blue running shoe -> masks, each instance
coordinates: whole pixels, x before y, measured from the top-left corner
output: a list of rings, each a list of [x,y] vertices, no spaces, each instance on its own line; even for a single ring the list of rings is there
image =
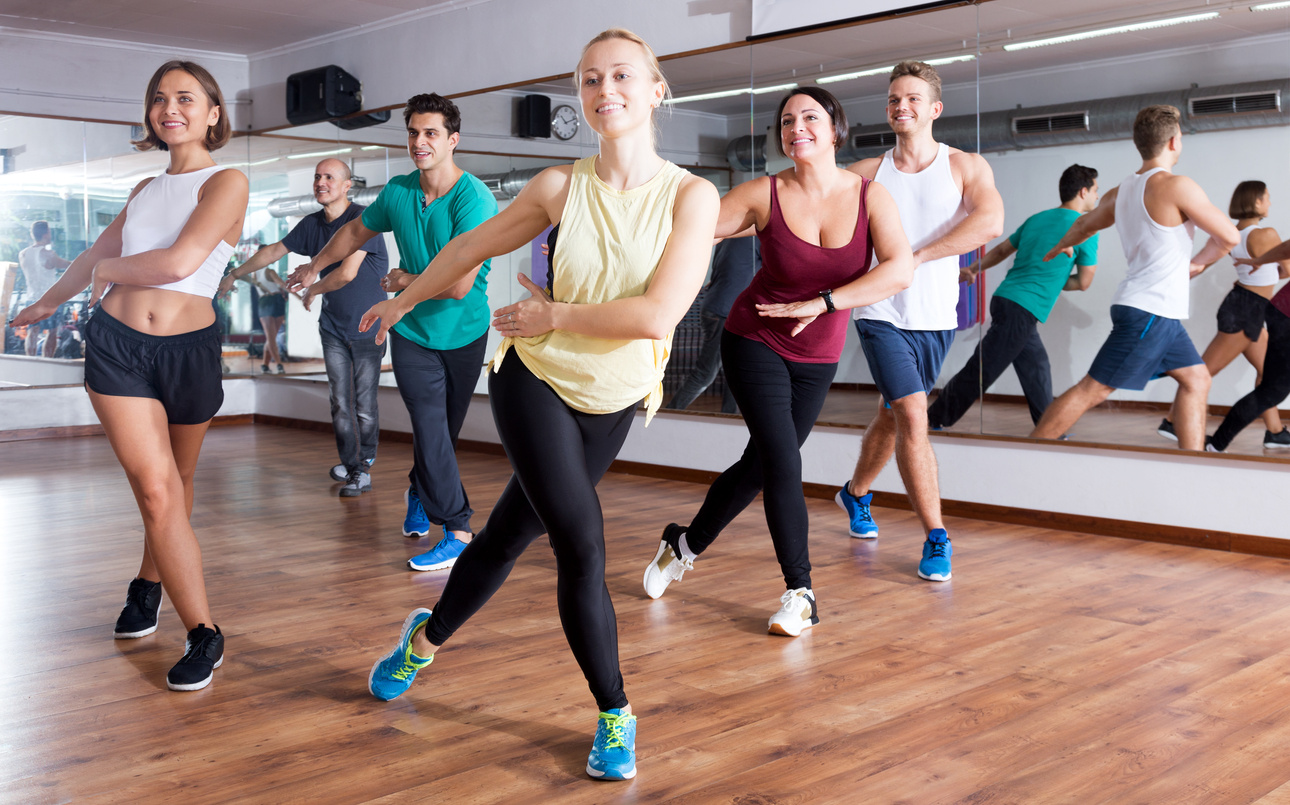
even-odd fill
[[[433,549],[408,560],[408,565],[411,570],[418,571],[431,571],[451,568],[468,543],[455,538],[444,526],[444,532],[445,536]]]
[[[410,487],[405,492],[404,498],[407,509],[401,533],[406,537],[415,538],[428,535],[430,528],[430,523],[414,488]]]
[[[406,691],[411,685],[418,671],[432,663],[433,655],[427,658],[418,657],[412,653],[411,642],[414,634],[418,629],[422,629],[431,614],[431,609],[419,608],[410,613],[403,625],[400,640],[395,649],[374,664],[369,676],[369,690],[373,696],[384,701],[392,700]]]
[[[849,515],[849,533],[853,538],[864,539],[873,539],[878,537],[878,527],[870,512],[870,504],[872,500],[872,492],[860,497],[856,497],[849,492],[849,482],[843,485],[835,496],[835,501]]]
[[[945,529],[933,529],[929,533],[923,547],[922,559],[919,564],[918,575],[925,580],[934,581],[947,581],[951,579],[951,567],[952,545]]]
[[[635,742],[637,723],[635,715],[623,713],[620,708],[600,713],[595,737],[586,768],[587,775],[597,779],[612,780],[626,780],[636,777]]]

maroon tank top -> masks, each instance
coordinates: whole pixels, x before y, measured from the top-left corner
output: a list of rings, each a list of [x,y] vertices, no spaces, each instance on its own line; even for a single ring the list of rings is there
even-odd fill
[[[1271,298],[1270,303],[1279,311],[1287,316],[1290,316],[1290,284],[1287,284]]]
[[[868,272],[872,257],[872,246],[869,235],[866,196],[870,180],[863,178],[859,194],[857,222],[851,241],[842,247],[827,248],[804,241],[792,232],[784,221],[777,196],[777,179],[772,176],[770,214],[766,226],[758,232],[763,263],[750,284],[735,300],[726,322],[726,329],[736,335],[760,341],[787,360],[806,363],[835,363],[839,361],[845,344],[849,312],[841,310],[819,316],[795,337],[790,336],[797,319],[761,317],[754,305],[801,301],[817,296],[821,291],[840,288]]]

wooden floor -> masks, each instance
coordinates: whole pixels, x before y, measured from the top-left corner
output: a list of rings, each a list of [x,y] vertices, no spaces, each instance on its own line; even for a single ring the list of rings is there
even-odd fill
[[[1165,412],[1132,408],[1100,407],[1087,412],[1069,432],[1072,440],[1124,446],[1162,448],[1176,447],[1176,443],[1159,436],[1156,430]],[[1019,402],[988,402],[974,404],[955,425],[945,429],[951,433],[967,433],[1027,437],[1034,428],[1028,408],[1018,397]],[[817,422],[844,426],[855,425],[867,426],[877,413],[880,397],[876,391],[835,388],[829,392]],[[1264,426],[1259,419],[1243,430],[1233,441],[1226,452],[1235,455],[1251,455],[1290,459],[1290,449],[1263,449]],[[703,394],[686,410],[704,412],[719,412],[721,399],[717,394]],[[1206,425],[1206,432],[1213,435],[1222,421],[1222,417],[1210,416]]]
[[[213,608],[228,638],[226,662],[204,692],[169,693],[163,675],[182,652],[183,630],[167,601],[157,634],[135,641],[113,641],[110,631],[137,563],[141,526],[126,484],[102,436],[0,444],[0,550],[5,568],[0,621],[0,802],[618,803],[1290,803],[1290,564],[1276,559],[961,520],[949,521],[956,552],[954,581],[935,585],[914,577],[921,536],[909,513],[878,509],[882,540],[851,540],[834,505],[811,500],[814,582],[823,622],[797,639],[767,636],[764,626],[783,590],[758,502],[662,600],[649,601],[640,580],[664,523],[693,514],[705,490],[697,485],[612,474],[600,486],[608,533],[608,583],[615,599],[627,692],[639,716],[639,777],[628,784],[591,781],[583,772],[596,711],[558,626],[550,548],[537,542],[502,589],[398,701],[379,703],[365,691],[368,668],[391,645],[408,610],[435,602],[446,574],[408,572],[403,561],[430,544],[399,536],[408,445],[383,444],[370,495],[343,501],[326,475],[335,449],[328,435],[261,425],[213,428],[198,471],[194,522],[203,543]],[[481,524],[508,471],[500,458],[463,453],[464,478]]]

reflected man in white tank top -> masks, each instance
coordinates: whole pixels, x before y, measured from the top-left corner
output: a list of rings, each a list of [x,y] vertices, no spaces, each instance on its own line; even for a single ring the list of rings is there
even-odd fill
[[[1003,234],[1004,208],[986,159],[936,142],[931,125],[942,112],[940,77],[931,65],[909,61],[898,64],[890,75],[887,120],[897,138],[896,148],[881,157],[859,161],[849,169],[890,189],[914,253],[915,277],[908,289],[877,304],[855,309],[854,317],[869,367],[885,403],[864,433],[861,453],[850,482],[835,497],[850,517],[850,534],[860,539],[877,537],[877,526],[870,513],[871,486],[895,453],[904,487],[929,538],[919,570],[920,577],[938,582],[949,579],[949,540],[942,523],[936,461],[927,432],[927,395],[936,379],[956,328],[960,254],[971,252]]]
[[[1088,374],[1050,406],[1031,435],[1036,438],[1059,438],[1088,410],[1102,402],[1117,388],[1142,390],[1148,381],[1165,373],[1180,384],[1172,407],[1180,449],[1202,450],[1210,374],[1180,323],[1189,315],[1189,279],[1220,259],[1239,243],[1239,232],[1193,180],[1170,172],[1181,156],[1182,138],[1179,109],[1162,105],[1141,109],[1134,123],[1133,141],[1143,159],[1142,168],[1104,196],[1098,208],[1077,220],[1045,259],[1085,241],[1095,232],[1116,224],[1129,268],[1112,301],[1112,332],[1094,360]],[[1197,227],[1210,236],[1207,245],[1192,258],[1193,232]]]

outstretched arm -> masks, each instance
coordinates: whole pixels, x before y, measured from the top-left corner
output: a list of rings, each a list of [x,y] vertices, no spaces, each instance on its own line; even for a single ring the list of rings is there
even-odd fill
[[[264,245],[243,264],[227,273],[221,280],[216,294],[217,298],[225,297],[233,288],[235,281],[255,272],[282,259],[289,251],[282,242]]]
[[[908,288],[914,279],[915,262],[893,198],[885,188],[875,182],[868,187],[867,207],[869,212],[869,230],[878,263],[862,276],[833,291],[834,310],[843,310],[873,304]],[[795,303],[757,305],[759,315],[778,318],[798,318],[798,323],[789,335],[795,336],[819,316],[827,312],[827,305],[821,296],[816,295]]]
[[[357,276],[363,261],[367,255],[366,251],[358,250],[344,260],[324,278],[308,286],[301,298],[302,303],[306,310],[310,310],[313,299],[320,295],[343,288]]]
[[[323,250],[313,257],[310,262],[299,267],[288,276],[287,283],[289,290],[300,290],[313,283],[322,269],[335,263],[342,262],[379,233],[372,231],[363,224],[362,216],[357,216],[334,233]]]
[[[1097,208],[1077,218],[1060,241],[1044,256],[1043,261],[1048,262],[1064,251],[1070,250],[1089,239],[1095,233],[1115,224],[1115,202],[1118,192],[1118,187],[1113,189],[1102,197]]]
[[[1199,228],[1210,236],[1209,240],[1199,253],[1192,259],[1192,276],[1196,275],[1231,251],[1240,241],[1239,232],[1229,218],[1212,203],[1198,184],[1189,177],[1175,176],[1170,179],[1172,190],[1180,211]]]
[[[656,270],[644,294],[597,304],[556,303],[526,277],[520,274],[521,282],[534,296],[496,311],[493,326],[504,336],[530,337],[557,329],[609,339],[663,339],[673,330],[693,302],[702,284],[709,261],[713,232],[718,220],[720,201],[715,187],[706,180],[691,176],[682,181],[673,209],[673,227]]]
[[[1091,285],[1096,271],[1097,265],[1092,265],[1084,266],[1076,265],[1076,273],[1071,275],[1066,281],[1062,290],[1067,291],[1086,291]]]
[[[1006,239],[987,252],[982,259],[971,265],[962,268],[960,272],[960,282],[972,282],[981,271],[987,270],[999,264],[1013,255],[1017,250],[1010,239]]]

